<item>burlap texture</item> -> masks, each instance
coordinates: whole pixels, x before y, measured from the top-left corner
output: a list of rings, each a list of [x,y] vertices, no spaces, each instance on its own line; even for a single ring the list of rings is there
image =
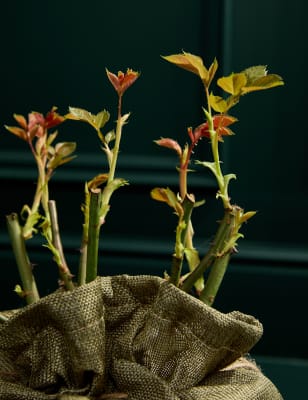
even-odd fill
[[[274,385],[256,368],[240,363],[234,367],[226,367],[248,352],[262,335],[262,326],[256,319],[238,312],[223,314],[207,306],[158,277],[121,275],[113,277],[102,277],[71,292],[60,292],[49,295],[35,304],[24,308],[0,327],[0,398],[7,400],[41,400],[91,398],[126,398],[132,400],[216,400],[222,399],[241,400],[282,399]]]

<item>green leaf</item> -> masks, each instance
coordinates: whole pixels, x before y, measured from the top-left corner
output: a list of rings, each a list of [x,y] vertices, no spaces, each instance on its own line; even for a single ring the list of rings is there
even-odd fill
[[[84,109],[80,108],[73,107],[69,107],[69,114],[67,114],[65,118],[75,120],[80,120],[88,123],[92,126],[97,130],[101,129],[106,123],[109,119],[110,115],[108,111],[104,110],[100,112],[96,115],[94,115],[90,112]]]
[[[14,291],[19,297],[24,298],[26,296],[25,292],[20,285],[16,284],[18,285],[15,285]]]
[[[227,174],[229,175],[224,175],[224,180],[226,188],[227,187],[231,179],[236,179],[236,175],[234,174]]]
[[[258,65],[260,66],[255,66],[247,68],[242,72],[246,75],[247,81],[246,86],[242,88],[242,93],[240,94],[245,94],[253,91],[264,90],[278,86],[280,86],[284,84],[282,77],[276,74],[268,74],[267,67],[263,65]]]
[[[75,107],[69,107],[69,114],[66,115],[66,118],[76,120],[80,120],[88,122],[92,124],[95,117],[88,111],[84,109]]]
[[[51,156],[47,164],[47,168],[54,170],[55,169],[61,165],[67,163],[77,157],[75,156],[69,156],[75,151],[76,147],[76,143],[74,142],[60,142],[62,143],[57,143],[55,147],[54,148],[50,146],[49,149],[49,154],[51,154]]]
[[[242,94],[250,93],[250,92],[269,89],[275,87],[284,85],[283,79],[278,75],[272,74],[271,74],[260,78],[254,81],[248,86],[243,87],[242,90]]]
[[[246,85],[247,81],[247,77],[246,77],[245,73],[232,73],[232,74],[226,77],[219,78],[217,82],[218,86],[220,86],[224,91],[233,95],[237,95],[240,94],[242,88]]]
[[[65,157],[66,157],[72,154],[76,149],[76,142],[60,142],[62,143],[57,143],[55,147],[55,152],[60,155],[58,156]]]
[[[190,271],[194,270],[199,264],[200,262],[199,254],[197,250],[194,248],[185,248],[185,250],[184,250],[187,261],[188,262]]]
[[[186,248],[185,247],[184,252],[189,268],[189,270],[192,271],[199,265],[200,261],[199,255],[198,251],[194,248]],[[204,287],[204,279],[205,278],[201,277],[194,283],[194,285],[197,291],[198,292],[202,291]]]
[[[94,123],[97,128],[100,129],[109,121],[110,116],[109,112],[104,109],[96,115],[95,115],[94,119]]]
[[[211,93],[209,98],[210,106],[217,112],[221,113],[225,113],[228,109],[229,108],[228,104],[226,100],[219,96],[216,96],[212,93]]]
[[[113,130],[111,131],[109,131],[105,136],[105,143],[108,144],[112,141],[115,140],[115,131]]]
[[[128,185],[129,184],[128,181],[122,178],[115,178],[117,179],[113,179],[113,180],[109,185],[114,188],[114,190],[122,186]]]
[[[41,215],[37,212],[35,213],[29,214],[25,225],[22,229],[22,233],[25,240],[32,238],[33,234],[37,234],[38,230],[36,227],[35,229],[35,227],[40,219],[41,219]]]
[[[247,84],[245,85],[249,86],[250,84],[258,79],[267,75],[267,67],[263,65],[259,65],[257,66],[253,66],[248,68],[243,71],[242,71],[246,76],[247,80]]]
[[[241,224],[248,221],[251,218],[258,212],[255,211],[250,211],[245,213],[241,216],[240,221]]]
[[[56,131],[48,135],[47,142],[47,146],[50,146],[56,138],[58,135],[58,131]]]
[[[127,124],[129,116],[130,116],[130,113],[126,113],[128,114],[123,114],[125,115],[121,116],[121,125],[123,125]]]
[[[201,165],[211,170],[214,175],[217,176],[217,174],[215,162],[209,162],[196,160],[196,164]]]
[[[198,201],[194,203],[194,208],[200,207],[201,206],[205,204],[206,202],[206,200],[204,199],[199,201]]]

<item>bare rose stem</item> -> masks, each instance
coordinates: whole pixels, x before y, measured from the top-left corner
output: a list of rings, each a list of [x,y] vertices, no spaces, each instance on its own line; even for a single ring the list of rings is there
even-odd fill
[[[115,182],[115,173],[119,151],[122,132],[122,128],[125,122],[122,119],[121,111],[122,107],[122,95],[119,93],[118,100],[118,111],[114,146],[112,150],[112,154],[108,178],[106,185],[102,192],[100,189],[90,191],[89,221],[88,228],[86,256],[86,274],[85,279],[86,283],[90,282],[95,279],[97,275],[100,229],[110,208],[110,199],[114,191],[118,186]]]
[[[28,305],[37,301],[38,301],[40,297],[37,288],[36,284],[35,279],[32,272],[32,266],[29,260],[27,253],[25,244],[25,240],[23,236],[21,227],[19,223],[18,216],[15,212],[7,216],[6,216],[9,235],[21,279],[22,283],[22,287],[25,299]]]
[[[80,250],[80,257],[78,271],[78,286],[84,285],[86,281],[87,261],[87,253],[88,241],[89,219],[89,199],[90,197],[88,185],[86,182],[85,187],[85,202],[82,208],[83,213],[84,217],[84,221],[82,227],[82,240]]]
[[[88,238],[88,242],[86,258],[86,275],[85,279],[86,283],[93,281],[97,276],[98,255],[99,243],[99,235],[101,224],[100,220],[101,208],[102,193],[100,189],[91,189],[90,194],[89,217]]]
[[[50,221],[52,234],[52,243],[55,250],[54,254],[56,263],[58,264],[60,278],[63,282],[64,286],[67,290],[74,290],[74,285],[72,281],[72,275],[69,269],[65,259],[59,228],[57,215],[56,202],[53,200],[49,200],[48,205],[50,217]]]

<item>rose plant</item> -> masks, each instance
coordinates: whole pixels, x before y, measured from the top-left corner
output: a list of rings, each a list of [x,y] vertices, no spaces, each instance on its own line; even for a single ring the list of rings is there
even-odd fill
[[[128,122],[129,114],[122,114],[122,104],[124,93],[139,77],[139,73],[130,69],[125,72],[113,73],[106,69],[107,76],[118,96],[117,119],[115,129],[105,133],[104,128],[110,117],[110,113],[104,109],[96,114],[77,107],[70,107],[67,115],[60,115],[54,106],[45,116],[39,112],[30,112],[27,118],[18,114],[13,114],[18,126],[6,126],[7,130],[27,143],[37,165],[38,177],[32,206],[24,205],[20,214],[14,213],[7,216],[7,225],[21,279],[21,285],[17,285],[15,291],[29,303],[37,301],[39,297],[31,264],[26,248],[26,241],[38,234],[43,235],[58,267],[61,286],[69,290],[95,279],[97,275],[98,249],[100,230],[110,209],[110,200],[115,190],[129,183],[124,179],[116,177],[116,169],[123,127]],[[158,145],[172,150],[177,154],[178,162],[177,166],[179,186],[177,191],[167,188],[158,187],[151,191],[152,198],[165,203],[172,208],[178,220],[175,232],[175,242],[170,271],[166,276],[167,280],[188,293],[195,286],[194,293],[205,303],[212,305],[232,254],[236,251],[238,239],[244,236],[240,233],[241,225],[254,216],[255,211],[244,211],[239,205],[231,203],[229,192],[229,182],[237,176],[231,173],[224,174],[219,150],[225,138],[234,134],[230,128],[238,120],[229,113],[245,94],[282,85],[283,81],[279,75],[267,73],[266,67],[262,65],[250,67],[238,73],[234,73],[217,79],[215,90],[220,90],[219,95],[215,94],[212,88],[218,69],[218,63],[215,58],[208,69],[200,57],[183,51],[183,53],[163,57],[163,59],[198,76],[204,89],[206,104],[203,108],[204,120],[196,127],[187,127],[187,141],[182,146],[177,139],[163,137],[155,141]],[[57,210],[55,201],[50,199],[49,182],[57,168],[73,160],[76,142],[55,142],[59,132],[52,130],[67,120],[74,120],[86,122],[95,130],[108,163],[109,170],[94,177],[85,184],[85,198],[82,208],[84,220],[78,278],[75,282],[65,259],[59,229]],[[201,258],[193,243],[193,231],[192,217],[193,209],[202,205],[204,201],[197,201],[189,189],[189,174],[196,163],[210,170],[216,179],[218,189],[216,197],[221,201],[223,211],[216,233],[208,249]],[[193,160],[194,149],[202,139],[210,142],[210,155],[208,160]],[[189,273],[182,274],[183,262],[187,262]],[[206,282],[204,282],[204,272],[210,269]]]
[[[7,131],[27,143],[36,163],[38,174],[32,205],[23,205],[20,213],[15,212],[6,216],[8,230],[21,280],[15,290],[28,304],[12,316],[1,312],[0,341],[0,397],[15,400],[32,400],[110,399],[129,398],[133,400],[192,400],[215,399],[258,400],[263,399],[280,400],[281,396],[275,387],[246,356],[262,335],[262,324],[254,318],[236,311],[226,314],[218,312],[212,306],[232,255],[236,251],[242,225],[255,215],[255,211],[247,211],[230,201],[229,184],[236,174],[223,172],[220,149],[233,133],[230,128],[238,120],[229,113],[245,94],[284,85],[282,78],[275,74],[268,74],[265,66],[256,66],[216,79],[219,64],[215,58],[208,69],[199,56],[184,52],[163,57],[167,61],[196,75],[201,81],[205,96],[204,118],[197,127],[187,127],[186,140],[163,137],[156,140],[156,144],[174,152],[177,157],[178,188],[160,187],[153,188],[150,194],[154,200],[166,203],[176,216],[174,251],[171,258],[170,269],[163,277],[140,275],[98,276],[98,252],[101,229],[107,218],[114,191],[129,183],[117,175],[117,165],[123,128],[128,122],[130,114],[122,111],[123,96],[139,77],[139,73],[131,69],[115,74],[106,69],[107,76],[118,97],[117,116],[114,129],[110,131],[105,128],[111,114],[105,109],[95,114],[79,107],[70,107],[66,115],[60,115],[55,106],[45,115],[39,112],[30,112],[27,118],[15,113],[16,126],[6,126]],[[56,203],[50,195],[49,183],[55,171],[75,158],[76,142],[59,142],[56,128],[68,120],[79,121],[89,124],[95,131],[107,161],[107,169],[85,182],[84,189],[82,236],[77,277],[73,276],[62,246]],[[207,250],[199,250],[194,245],[193,210],[204,205],[190,190],[190,173],[198,165],[198,170],[207,169],[212,173],[217,183],[217,197],[222,209],[216,232]],[[56,292],[40,298],[26,243],[36,235],[41,235],[59,270],[59,288]],[[194,160],[195,148],[201,140],[207,140],[209,149],[206,160]]]

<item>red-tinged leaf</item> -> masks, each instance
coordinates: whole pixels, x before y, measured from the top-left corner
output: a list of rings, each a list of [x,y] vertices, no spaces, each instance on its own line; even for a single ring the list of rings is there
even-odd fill
[[[24,130],[27,130],[27,122],[24,116],[18,114],[14,114],[13,116],[14,118],[18,123]]]
[[[96,176],[90,181],[89,181],[87,185],[88,189],[96,189],[108,180],[108,174],[100,174]]]
[[[217,114],[213,116],[213,126],[218,136],[218,141],[223,141],[221,136],[226,136],[233,135],[233,133],[230,128],[227,127],[234,123],[238,120],[234,117],[226,114]],[[208,122],[206,122],[202,124],[195,128],[194,132],[194,136],[196,141],[203,137],[211,138],[210,137],[210,135]]]
[[[190,138],[191,142],[194,142],[195,140],[193,132],[192,127],[188,127],[190,128],[187,128],[187,132]]]
[[[120,97],[121,96],[122,96],[127,89],[136,81],[140,74],[140,73],[136,72],[131,69],[127,69],[126,73],[119,71],[117,75],[113,73],[111,73],[106,67],[106,70],[107,76],[109,80]]]
[[[12,133],[21,139],[25,141],[28,141],[28,137],[26,131],[23,129],[18,127],[6,126],[5,127],[8,131]]]
[[[207,84],[209,80],[209,72],[204,65],[201,57],[194,55],[190,53],[183,52],[183,53],[166,56],[161,57],[169,62],[174,64],[197,75]]]
[[[45,125],[45,120],[44,115],[38,112],[31,112],[28,116],[28,131],[30,131],[34,128],[38,126],[44,127]]]
[[[151,196],[153,199],[158,201],[167,203],[170,207],[174,209],[177,215],[183,215],[183,209],[176,195],[171,189],[167,188],[155,188],[150,192]]]
[[[182,153],[182,150],[180,146],[177,141],[174,140],[169,138],[162,138],[158,140],[153,141],[158,145],[164,147],[169,148],[173,150],[181,157]]]
[[[57,108],[58,107],[53,107],[46,115],[44,123],[45,128],[48,129],[52,128],[56,126],[57,126],[65,121],[65,117],[62,116],[56,112]]]
[[[214,124],[214,128],[216,129],[220,127],[225,127],[229,126],[234,123],[237,122],[237,118],[234,117],[230,115],[225,114],[221,114],[219,115],[214,115],[213,118]]]

